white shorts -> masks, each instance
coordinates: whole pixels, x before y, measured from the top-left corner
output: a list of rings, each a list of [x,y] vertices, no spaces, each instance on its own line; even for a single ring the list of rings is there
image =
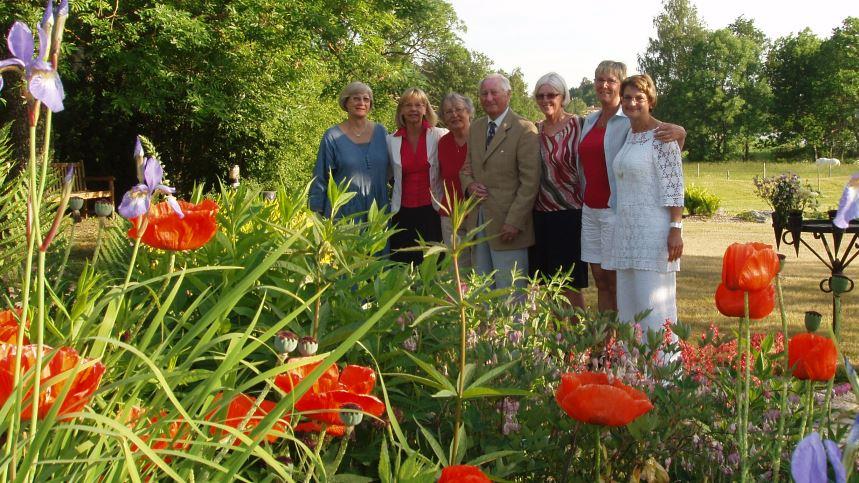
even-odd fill
[[[594,209],[583,205],[582,212],[581,249],[581,260],[585,262],[602,265],[607,263],[611,259],[614,230],[614,214],[611,208],[601,209]]]

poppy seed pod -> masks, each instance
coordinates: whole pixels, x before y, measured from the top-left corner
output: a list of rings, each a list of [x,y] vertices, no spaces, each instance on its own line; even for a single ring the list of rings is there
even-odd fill
[[[352,403],[347,403],[340,406],[341,411],[339,415],[340,419],[345,426],[350,427],[358,426],[363,419],[363,414],[359,405]]]
[[[822,320],[822,316],[819,312],[813,311],[806,311],[804,321],[807,332],[812,333],[816,331],[820,326]]]
[[[316,354],[318,347],[318,343],[316,339],[310,336],[302,337],[298,343],[298,347],[299,353],[303,356],[310,356]]]
[[[274,341],[274,347],[279,354],[289,354],[297,348],[299,341],[298,335],[290,331],[279,331],[276,335]]]

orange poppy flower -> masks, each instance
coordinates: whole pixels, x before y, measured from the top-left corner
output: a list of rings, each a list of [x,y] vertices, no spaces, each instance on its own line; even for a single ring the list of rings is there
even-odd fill
[[[715,296],[716,308],[724,315],[730,317],[744,317],[744,300],[743,291],[737,290],[730,290],[724,284],[720,284],[717,289]],[[750,319],[759,320],[767,316],[773,311],[775,304],[775,290],[772,284],[761,290],[749,292],[749,313]]]
[[[580,422],[608,426],[623,426],[633,421],[654,407],[644,393],[628,386],[615,379],[610,382],[607,374],[590,372],[583,372],[578,374],[569,373],[562,375],[561,383],[555,393],[556,402],[569,416]]]
[[[37,411],[40,419],[45,417],[63,391],[66,384],[72,384],[57,413],[58,418],[62,419],[63,415],[82,410],[97,389],[106,368],[101,362],[96,362],[88,367],[79,371],[72,381],[68,379],[49,382],[48,381],[64,373],[73,371],[76,366],[91,363],[93,359],[82,359],[73,348],[65,347],[58,349],[49,362],[47,358],[54,349],[43,345],[43,356],[45,361],[40,378],[40,393]],[[8,344],[0,344],[0,406],[6,403],[13,391],[15,357],[18,349],[16,345]],[[27,345],[22,347],[21,372],[22,376],[35,365],[37,345]],[[23,398],[24,406],[21,417],[25,419],[32,416],[32,387]]]
[[[770,284],[779,271],[780,265],[777,255],[770,245],[759,243],[734,243],[728,247],[723,258],[722,282],[730,290],[754,291],[761,290]]]
[[[19,327],[17,319],[23,311],[20,310],[5,310],[0,313],[0,342],[15,344],[17,343],[17,335]],[[23,344],[30,344],[25,335]],[[25,325],[29,328],[29,321],[26,321]]]
[[[370,395],[375,385],[376,376],[372,368],[348,364],[341,372],[333,363],[303,396],[294,405],[296,410],[304,413],[307,418],[326,425],[328,434],[340,436],[345,433],[345,426],[340,418],[340,408],[347,404],[354,404],[364,412],[379,417],[385,410],[385,404],[374,396]],[[274,383],[288,394],[292,389],[322,362],[317,362],[305,365],[277,376]],[[322,427],[305,424],[297,425],[296,431],[316,429]],[[293,358],[292,361],[299,361],[303,358]]]
[[[837,363],[837,352],[834,341],[828,338],[811,333],[800,333],[791,338],[788,345],[788,357],[793,376],[802,380],[828,381],[834,377]]]
[[[178,202],[184,214],[183,219],[165,202],[153,205],[148,215],[148,221],[141,242],[153,248],[173,251],[192,250],[202,247],[211,240],[217,231],[216,215],[219,207],[213,200],[206,199],[196,205],[183,201]],[[137,229],[140,222],[140,217],[131,220],[133,225],[127,235],[132,239],[136,239],[138,235]]]
[[[253,430],[276,406],[276,402],[265,400],[261,401],[257,407],[255,403],[257,398],[241,393],[233,397],[228,406],[225,415],[223,407],[219,407],[211,412],[206,416],[206,420],[219,422],[237,429],[243,424],[242,432],[249,436]],[[271,443],[275,442],[279,436],[276,432],[283,433],[288,426],[288,422],[283,419],[279,419],[266,436],[266,440]],[[223,436],[230,435],[227,431],[212,427],[209,432],[214,435]],[[213,400],[213,405],[217,406],[223,394],[219,392]],[[233,444],[237,446],[242,444],[240,440],[236,439]],[[212,419],[216,416],[224,418],[222,419]],[[248,416],[253,411],[252,416]]]
[[[449,466],[443,469],[438,483],[488,483],[492,481],[477,467],[469,465],[456,465],[452,466]]]

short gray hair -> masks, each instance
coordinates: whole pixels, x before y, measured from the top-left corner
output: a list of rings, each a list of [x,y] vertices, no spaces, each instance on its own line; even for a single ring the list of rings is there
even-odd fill
[[[533,93],[535,100],[538,91],[542,86],[547,85],[551,87],[559,94],[563,95],[562,105],[565,107],[570,103],[570,93],[564,78],[556,72],[549,72],[541,77],[536,83]]]
[[[499,73],[493,73],[488,75],[483,79],[480,82],[478,86],[478,90],[481,90],[483,85],[487,80],[492,79],[497,79],[501,82],[501,86],[507,93],[511,93],[512,91],[511,83],[507,77]]]
[[[354,81],[345,86],[341,92],[339,98],[339,104],[342,110],[346,111],[346,101],[352,96],[358,94],[369,94],[370,100],[370,107],[372,110],[373,104],[373,93],[371,88],[363,82],[358,81]]]
[[[475,110],[472,100],[466,96],[455,92],[447,94],[443,99],[440,106],[440,109],[444,115],[445,104],[450,103],[456,103],[460,102],[465,105],[467,111],[470,119],[473,117]]]

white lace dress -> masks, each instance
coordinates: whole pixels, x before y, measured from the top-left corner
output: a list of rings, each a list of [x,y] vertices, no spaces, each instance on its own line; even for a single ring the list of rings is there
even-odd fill
[[[669,231],[670,213],[668,207],[684,205],[684,188],[680,149],[676,142],[665,143],[654,139],[654,130],[637,133],[630,131],[624,144],[613,163],[616,185],[616,210],[612,254],[609,267],[617,271],[618,312],[621,320],[631,321],[640,312],[652,309],[651,315],[642,321],[643,327],[656,329],[668,320],[676,321],[676,289],[675,274],[679,269],[679,260],[668,262],[667,242]]]

